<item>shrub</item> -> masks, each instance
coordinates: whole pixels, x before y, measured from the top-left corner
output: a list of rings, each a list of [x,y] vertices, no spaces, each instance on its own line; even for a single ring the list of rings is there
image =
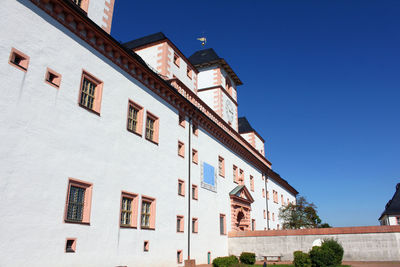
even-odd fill
[[[212,263],[213,265],[213,267],[231,267],[232,265],[240,263],[236,256],[231,255],[233,256],[222,257],[218,257],[214,259]]]
[[[331,249],[334,253],[335,254],[334,265],[341,265],[343,257],[344,251],[342,246],[336,240],[332,239],[324,239],[322,243],[321,248],[327,248]]]
[[[311,267],[311,260],[308,254],[301,251],[295,251],[294,254],[294,258],[293,263],[295,267]]]
[[[324,267],[333,266],[335,262],[335,254],[333,250],[328,247],[322,248],[323,247],[314,246],[310,252],[309,251],[309,256],[311,260],[312,264],[312,267]]]
[[[242,252],[240,256],[240,262],[246,264],[254,265],[255,261],[256,263],[256,258],[255,253],[247,252]]]

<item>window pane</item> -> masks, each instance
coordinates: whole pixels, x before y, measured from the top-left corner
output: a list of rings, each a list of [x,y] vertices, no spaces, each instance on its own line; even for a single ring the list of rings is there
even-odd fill
[[[85,189],[83,188],[78,187],[74,186],[70,186],[70,190],[67,213],[67,219],[70,220],[78,221],[82,221],[84,203],[85,193]]]

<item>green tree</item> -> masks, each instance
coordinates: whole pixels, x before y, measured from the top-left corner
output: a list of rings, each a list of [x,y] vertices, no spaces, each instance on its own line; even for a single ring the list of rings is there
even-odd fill
[[[326,227],[330,224],[321,224],[321,220],[318,215],[316,206],[312,203],[308,202],[305,197],[299,196],[296,200],[296,204],[288,203],[289,204],[280,208],[279,217],[283,222],[282,226],[286,229],[292,229],[313,228]]]

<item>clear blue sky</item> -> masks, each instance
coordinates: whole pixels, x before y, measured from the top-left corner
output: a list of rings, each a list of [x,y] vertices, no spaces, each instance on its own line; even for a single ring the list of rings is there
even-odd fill
[[[238,1],[232,0],[172,1],[128,1],[116,0],[112,30],[112,36],[123,43],[161,30],[187,56],[202,48],[196,39],[204,32],[208,40],[206,48],[214,48],[220,57],[225,58],[244,83],[238,90],[239,115],[247,117],[252,125],[266,139],[266,154],[274,169],[310,201],[316,204],[322,220],[334,226],[353,226],[378,225],[377,220],[395,190],[395,186],[400,179],[400,0],[328,0],[302,1],[268,0]]]

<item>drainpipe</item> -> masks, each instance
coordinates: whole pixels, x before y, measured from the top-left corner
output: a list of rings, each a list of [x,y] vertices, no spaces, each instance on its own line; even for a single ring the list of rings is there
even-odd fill
[[[187,218],[188,224],[188,261],[190,258],[190,247],[191,219],[191,159],[192,155],[191,148],[191,143],[192,123],[192,119],[193,118],[189,117],[188,134],[188,151],[189,149],[188,158],[188,214]]]
[[[267,188],[268,190],[267,184],[268,174],[268,170],[267,173],[265,175],[265,184],[266,200],[266,204],[267,220],[267,230],[269,230],[269,224],[268,209],[268,192]]]

